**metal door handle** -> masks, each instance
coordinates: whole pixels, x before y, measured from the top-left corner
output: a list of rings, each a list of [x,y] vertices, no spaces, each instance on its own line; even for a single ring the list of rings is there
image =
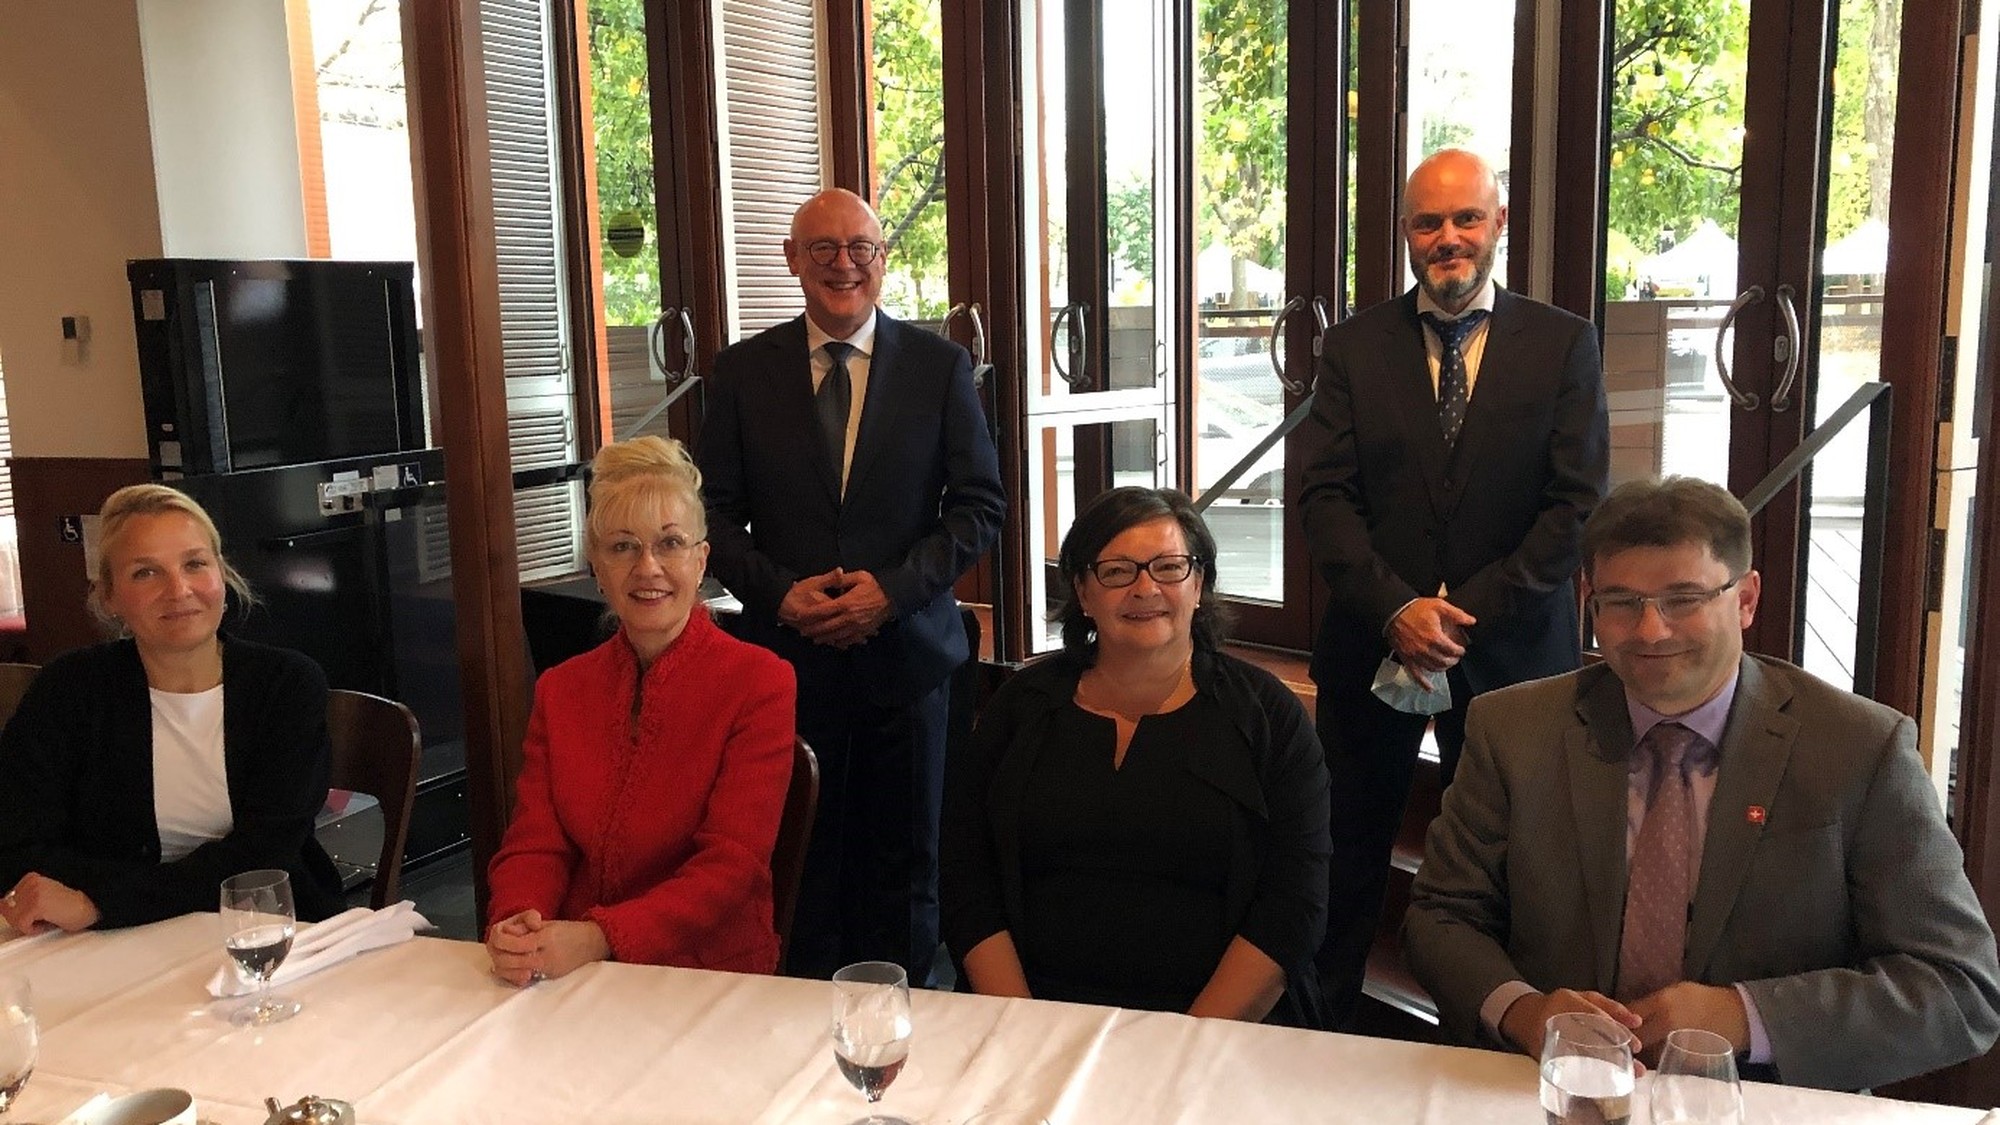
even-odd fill
[[[1281,307],[1271,326],[1268,356],[1275,377],[1287,393],[1300,396],[1306,392],[1306,385],[1287,376],[1284,370],[1283,337],[1283,327],[1290,314],[1306,306],[1309,302],[1303,297],[1293,297]]]
[[[1753,286],[1740,293],[1732,303],[1718,327],[1716,335],[1715,358],[1719,376],[1733,403],[1745,411],[1755,411],[1761,401],[1755,393],[1740,390],[1732,380],[1729,371],[1725,346],[1725,336],[1742,310],[1766,297],[1762,286]]]
[[[975,365],[985,365],[988,361],[988,343],[980,304],[975,301],[967,305],[967,311],[973,327],[973,357]]]
[[[1085,357],[1086,337],[1085,321],[1081,318],[1087,313],[1087,306],[1073,302],[1061,307],[1051,324],[1049,343],[1051,361],[1057,372],[1074,393],[1087,393],[1093,389],[1089,375],[1081,361]],[[1078,362],[1073,372],[1061,360],[1062,349],[1057,347],[1056,338],[1067,322],[1069,326],[1068,350]]]
[[[1796,291],[1792,285],[1786,284],[1778,287],[1776,294],[1785,334],[1774,342],[1774,358],[1783,365],[1780,379],[1770,401],[1772,412],[1786,412],[1792,407],[1791,392],[1803,362],[1800,320],[1795,305]]]
[[[672,376],[668,369],[665,348],[665,330],[667,321],[676,311],[675,307],[669,306],[662,310],[648,327],[647,333],[648,349],[655,368],[666,381],[672,381]],[[652,375],[649,371],[649,382]]]
[[[669,375],[668,380],[671,384],[694,377],[696,372],[696,358],[697,338],[691,316],[691,306],[679,308],[678,314],[683,333],[683,342],[685,357],[685,368],[677,374]]]

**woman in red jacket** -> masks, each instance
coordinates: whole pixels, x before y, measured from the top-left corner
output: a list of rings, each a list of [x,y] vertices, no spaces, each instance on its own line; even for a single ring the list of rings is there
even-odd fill
[[[605,960],[769,973],[777,967],[770,862],[789,781],[795,734],[795,683],[792,668],[771,652],[727,637],[712,621],[697,594],[708,554],[699,472],[679,441],[645,437],[607,446],[593,460],[586,542],[593,572],[620,627],[614,638],[539,677],[518,780],[515,813],[489,869],[492,920],[485,939],[496,974],[516,986]]]

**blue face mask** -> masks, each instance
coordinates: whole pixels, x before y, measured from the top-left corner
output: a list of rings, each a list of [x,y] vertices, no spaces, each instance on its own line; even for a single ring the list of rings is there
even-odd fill
[[[1372,691],[1375,696],[1394,709],[1410,714],[1433,715],[1449,710],[1453,704],[1446,673],[1432,673],[1428,677],[1432,686],[1426,689],[1406,667],[1391,656],[1383,660],[1374,678]]]

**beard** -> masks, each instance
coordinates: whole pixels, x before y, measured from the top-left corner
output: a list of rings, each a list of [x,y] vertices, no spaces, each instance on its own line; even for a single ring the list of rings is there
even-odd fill
[[[1492,271],[1497,251],[1497,242],[1490,242],[1472,258],[1474,269],[1470,276],[1462,278],[1453,277],[1439,278],[1433,276],[1432,265],[1456,259],[1464,256],[1439,257],[1434,256],[1415,269],[1418,284],[1431,299],[1440,306],[1449,309],[1458,308],[1484,286]]]

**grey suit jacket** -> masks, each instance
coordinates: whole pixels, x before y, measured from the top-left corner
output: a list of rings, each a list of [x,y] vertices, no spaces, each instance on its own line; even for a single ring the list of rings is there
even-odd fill
[[[1686,980],[1745,986],[1764,1022],[1779,1079],[1797,1085],[1852,1089],[1887,1083],[1977,1056],[2000,1034],[2000,972],[1993,935],[1963,871],[1963,859],[1916,753],[1913,721],[1779,661],[1746,655],[1724,738],[1684,962]],[[1561,987],[1613,991],[1625,896],[1627,759],[1633,739],[1623,686],[1606,665],[1484,694],[1470,708],[1465,756],[1430,833],[1403,930],[1412,969],[1439,1004],[1445,1027],[1465,1041],[1476,1038],[1480,1003],[1499,985],[1518,978],[1543,991]]]

